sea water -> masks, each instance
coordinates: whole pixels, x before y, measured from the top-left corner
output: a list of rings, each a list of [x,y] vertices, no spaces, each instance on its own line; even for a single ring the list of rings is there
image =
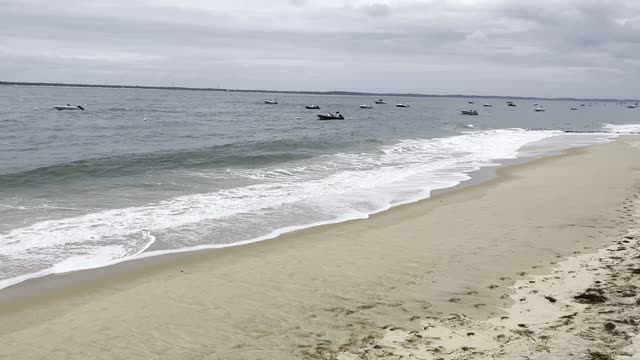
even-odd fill
[[[508,107],[505,99],[476,99],[472,106],[466,98],[417,98],[387,99],[388,104],[360,110],[359,104],[373,103],[374,96],[343,96],[234,92],[8,86],[0,87],[0,288],[37,276],[104,266],[137,257],[195,249],[231,246],[272,238],[283,232],[364,217],[397,205],[428,198],[434,190],[450,188],[468,180],[475,170],[502,164],[509,159],[542,156],[573,147],[606,141],[619,133],[639,132],[638,111],[616,102],[592,102],[536,100],[515,100],[517,107]],[[339,111],[346,117],[343,121],[316,121],[316,114]],[[66,103],[84,106],[85,111],[56,111],[52,106]],[[460,110],[477,109],[479,116],[462,116]],[[279,105],[264,104],[264,99],[278,97]],[[394,101],[411,104],[410,108],[395,108]],[[546,112],[534,112],[535,102],[545,106]],[[320,105],[322,110],[306,110],[308,103]],[[590,133],[565,133],[566,129]],[[481,107],[481,103],[491,103],[493,107]]]

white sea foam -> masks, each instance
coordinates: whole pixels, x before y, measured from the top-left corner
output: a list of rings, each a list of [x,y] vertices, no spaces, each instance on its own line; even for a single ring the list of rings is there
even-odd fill
[[[617,124],[603,124],[603,128],[608,131],[621,134],[636,134],[640,133],[640,124],[625,124],[621,125]]]
[[[483,167],[499,165],[499,159],[513,159],[522,154],[520,149],[525,145],[564,134],[558,131],[526,131],[518,129],[472,131],[453,137],[430,139],[407,139],[373,152],[324,155],[304,163],[250,170],[230,169],[227,176],[242,177],[259,183],[245,186],[177,197],[141,206],[102,211],[69,218],[43,221],[0,234],[0,257],[3,261],[0,288],[7,286],[31,277],[103,266],[140,256],[205,248],[230,246],[268,239],[282,233],[312,226],[362,218],[393,206],[426,198],[435,190],[452,187],[468,179],[470,173]],[[150,252],[144,253],[154,242],[163,245]],[[33,272],[29,275],[23,275],[28,268]]]

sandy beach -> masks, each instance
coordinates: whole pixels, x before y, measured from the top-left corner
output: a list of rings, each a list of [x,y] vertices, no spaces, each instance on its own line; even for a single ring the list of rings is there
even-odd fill
[[[36,279],[0,291],[0,359],[483,359],[563,359],[568,357],[594,359],[632,358],[639,315],[635,258],[640,254],[636,237],[638,186],[640,182],[640,139],[626,136],[612,143],[571,150],[566,154],[499,169],[494,180],[437,195],[425,201],[397,207],[366,219],[298,231],[268,241],[237,247],[144,259],[105,268]],[[582,294],[589,300],[574,297]]]

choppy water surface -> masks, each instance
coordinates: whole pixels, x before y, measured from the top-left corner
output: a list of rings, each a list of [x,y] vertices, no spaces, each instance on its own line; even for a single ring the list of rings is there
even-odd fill
[[[359,104],[373,104],[374,98],[359,96],[278,95],[279,105],[266,105],[263,101],[273,95],[252,93],[0,86],[0,288],[33,276],[101,266],[134,256],[203,247],[227,246],[268,238],[293,229],[363,217],[399,204],[427,198],[433,190],[451,187],[469,178],[469,173],[482,167],[498,165],[504,160],[605,140],[612,134],[566,134],[559,130],[633,132],[640,129],[636,123],[639,111],[614,102],[581,103],[560,101],[516,101],[518,107],[507,107],[504,99],[475,100],[476,105],[459,98],[417,98],[387,99],[388,105],[374,105],[374,109],[359,109]],[[342,111],[345,121],[315,121],[316,113]],[[82,104],[86,111],[55,111],[53,104]],[[480,116],[461,116],[460,109],[478,109]],[[534,103],[541,103],[548,111],[534,112]],[[307,104],[319,104],[323,110],[305,110]],[[395,108],[395,101],[411,104],[411,108]]]

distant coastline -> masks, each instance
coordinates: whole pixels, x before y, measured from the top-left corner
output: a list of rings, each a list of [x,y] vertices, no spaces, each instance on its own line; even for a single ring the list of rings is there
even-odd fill
[[[384,93],[372,92],[334,91],[296,91],[253,89],[202,88],[194,87],[151,86],[119,85],[91,84],[57,83],[35,82],[18,82],[0,81],[0,86],[39,86],[62,87],[73,87],[123,89],[173,90],[190,91],[203,91],[268,93],[285,94],[324,95],[338,95],[347,96],[352,95],[369,96],[392,97],[416,97],[439,98],[446,98],[507,99],[534,100],[577,101],[597,101],[620,102],[636,102],[640,100],[636,99],[625,99],[605,98],[601,99],[593,98],[582,98],[560,97],[562,98],[544,97],[510,96],[498,95],[477,95],[455,94],[445,94],[441,95],[435,94],[405,93]]]

